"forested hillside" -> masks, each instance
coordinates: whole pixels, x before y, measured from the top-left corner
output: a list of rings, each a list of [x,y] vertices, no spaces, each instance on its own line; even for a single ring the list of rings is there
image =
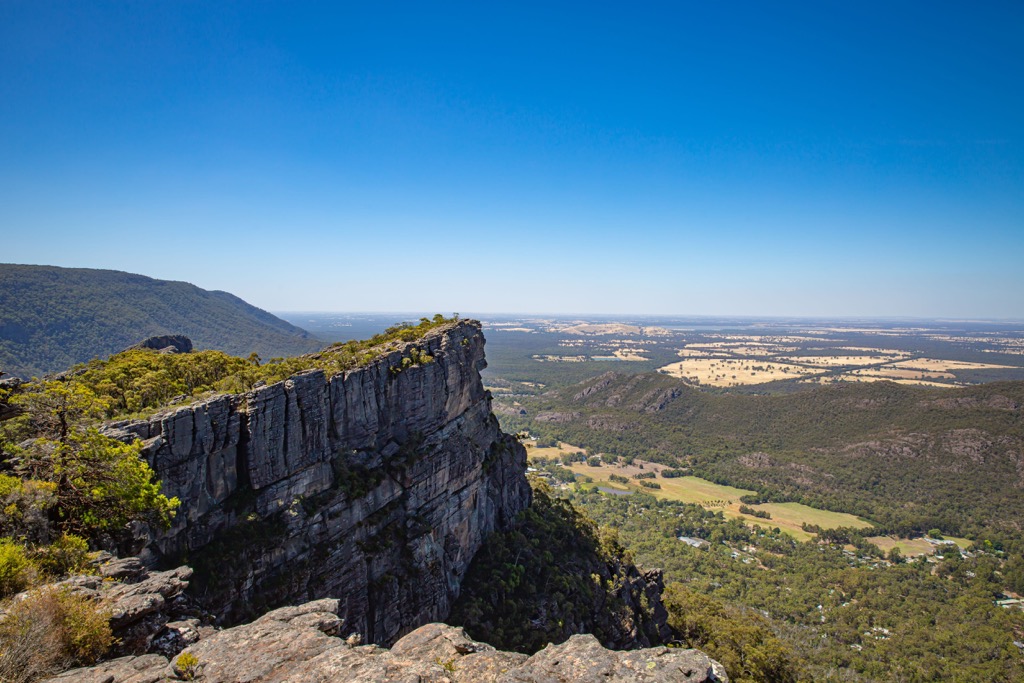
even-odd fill
[[[185,282],[165,281],[117,271],[6,264],[0,264],[0,371],[24,377],[59,371],[93,358],[110,355],[153,335],[180,334],[190,337],[197,349],[216,349],[244,357],[254,352],[265,359],[314,351],[323,345],[307,332],[226,292],[204,290]]]
[[[543,438],[557,438],[589,449],[687,467],[707,479],[758,491],[763,500],[798,502],[863,516],[890,533],[924,532],[932,528],[963,535],[987,532],[1018,534],[1024,519],[1024,498],[1019,494],[1024,480],[1024,382],[1003,382],[951,390],[907,387],[885,382],[828,387],[787,395],[762,396],[713,393],[694,389],[664,375],[608,375],[534,398],[520,397],[511,410],[505,403],[503,423],[509,430],[528,429]]]

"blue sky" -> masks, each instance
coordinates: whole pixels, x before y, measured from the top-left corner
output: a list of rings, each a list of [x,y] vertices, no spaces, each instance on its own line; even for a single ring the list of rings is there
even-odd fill
[[[125,270],[227,290],[269,310],[574,312],[750,315],[1024,317],[1024,3],[819,2],[514,3],[56,2],[8,0],[0,4],[0,261]]]

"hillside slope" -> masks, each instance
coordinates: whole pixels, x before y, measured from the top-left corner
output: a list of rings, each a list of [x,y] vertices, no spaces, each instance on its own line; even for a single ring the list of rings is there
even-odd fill
[[[214,348],[245,357],[254,351],[264,358],[305,353],[323,346],[307,332],[226,292],[204,290],[185,282],[164,281],[118,271],[9,264],[0,264],[0,371],[24,377],[63,370],[79,362],[115,353],[145,338],[165,334],[186,334],[198,349]]]
[[[782,396],[720,394],[692,389],[675,379],[655,374],[628,376],[610,374],[532,399],[520,397],[521,406],[498,406],[506,430],[528,429],[542,437],[557,438],[589,449],[687,466],[705,478],[759,491],[766,499],[795,501],[861,515],[893,532],[926,531],[937,526],[948,533],[996,529],[1017,532],[1024,523],[1024,504],[1019,492],[1024,485],[1024,382],[1002,382],[955,389],[912,388],[885,382],[828,387]]]

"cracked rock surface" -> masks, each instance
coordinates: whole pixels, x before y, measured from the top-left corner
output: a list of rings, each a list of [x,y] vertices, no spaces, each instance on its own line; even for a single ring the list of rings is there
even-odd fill
[[[499,651],[488,645],[471,640],[462,629],[438,623],[424,625],[398,640],[390,650],[373,645],[354,645],[337,635],[345,633],[344,622],[337,616],[338,600],[324,599],[302,605],[275,610],[249,624],[216,632],[185,649],[199,663],[186,673],[177,665],[181,655],[173,660],[157,655],[119,658],[94,667],[74,670],[52,679],[48,683],[150,683],[187,678],[212,683],[379,683],[384,681],[426,683],[696,683],[729,681],[721,666],[698,651],[660,647],[621,652],[604,649],[592,635],[578,635],[559,645],[551,645],[532,656]]]

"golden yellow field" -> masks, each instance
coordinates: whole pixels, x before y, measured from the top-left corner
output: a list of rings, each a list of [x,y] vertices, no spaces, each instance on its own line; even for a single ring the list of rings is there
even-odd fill
[[[925,358],[914,359],[902,361],[893,364],[893,367],[934,372],[946,372],[954,370],[1004,369],[1014,367],[1012,366],[1003,365]]]
[[[831,356],[827,355],[811,356],[789,356],[779,358],[779,361],[821,367],[853,366],[870,365],[891,362],[896,360],[900,357],[886,356],[860,355],[856,356]]]
[[[946,379],[955,380],[955,375],[947,372],[929,371],[891,366],[885,366],[879,368],[862,371],[854,371],[854,374],[859,374],[885,377],[895,379]]]
[[[678,356],[685,358],[699,358],[722,357],[727,357],[727,354],[700,349],[687,347],[689,348],[680,349],[677,353]]]
[[[892,356],[902,358],[911,355],[906,352],[894,349],[877,348],[871,347],[847,346],[835,347],[840,350],[865,352],[870,354],[874,354],[882,356]]]
[[[721,353],[726,353],[731,356],[749,356],[762,357],[795,351],[797,347],[764,342],[722,342],[695,344],[686,345],[685,350]],[[683,356],[682,349],[679,355]]]
[[[825,384],[836,382],[869,382],[888,381],[898,384],[913,386],[922,386],[944,388],[954,388],[961,385],[951,382],[938,382],[925,379],[910,379],[897,377],[882,373],[866,373],[861,370],[837,375],[831,375],[807,379],[801,381]]]
[[[537,447],[533,438],[522,442],[527,449],[529,459],[536,456],[550,458],[557,458],[563,455],[573,454],[577,452],[584,452],[584,449],[562,442],[558,442],[558,446],[554,447]]]
[[[698,384],[722,387],[757,384],[783,379],[792,379],[817,374],[818,370],[794,365],[762,360],[717,358],[691,358],[667,365],[658,370],[663,373]]]
[[[639,354],[646,352],[642,349],[619,348],[614,353],[615,356],[624,361],[646,361],[650,359]]]

